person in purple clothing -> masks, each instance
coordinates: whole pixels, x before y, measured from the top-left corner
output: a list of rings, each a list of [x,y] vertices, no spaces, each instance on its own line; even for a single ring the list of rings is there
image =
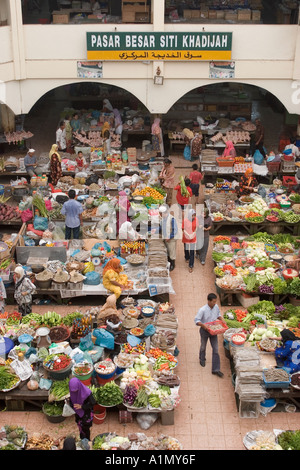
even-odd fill
[[[65,235],[66,240],[70,240],[73,232],[73,238],[78,240],[80,232],[80,228],[83,224],[82,216],[83,208],[80,202],[76,201],[76,194],[75,190],[70,189],[68,194],[69,200],[64,203],[60,213],[66,216],[65,222],[66,226],[66,230]]]
[[[90,429],[92,425],[93,421],[93,409],[96,402],[93,396],[92,391],[77,378],[71,378],[69,384],[70,397],[69,401],[71,406],[75,412],[75,420],[77,424],[79,431],[81,439],[86,439],[90,440]]]

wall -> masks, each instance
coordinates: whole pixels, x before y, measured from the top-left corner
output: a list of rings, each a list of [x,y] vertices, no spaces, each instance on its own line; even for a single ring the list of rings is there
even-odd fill
[[[132,25],[128,24],[74,25],[20,25],[18,21],[19,11],[16,7],[16,13],[12,17],[13,36],[9,27],[0,27],[0,43],[5,44],[0,53],[0,80],[6,82],[7,103],[17,114],[28,113],[37,100],[46,92],[60,85],[78,82],[76,66],[77,60],[86,60],[86,32],[99,30],[104,31],[160,31],[164,28],[165,32],[182,31],[199,31],[199,25],[168,24],[164,25],[158,21],[153,24]],[[235,81],[259,86],[266,89],[277,96],[290,113],[300,114],[297,91],[300,86],[300,27],[296,25],[213,25],[205,25],[205,31],[229,31],[233,33],[232,60],[236,61],[236,72]],[[164,113],[183,95],[194,88],[216,82],[209,79],[209,62],[188,63],[176,62],[164,62],[164,85],[160,86],[153,84],[153,63],[123,63],[106,61],[103,68],[103,78],[97,81],[121,87],[132,93],[153,113]]]

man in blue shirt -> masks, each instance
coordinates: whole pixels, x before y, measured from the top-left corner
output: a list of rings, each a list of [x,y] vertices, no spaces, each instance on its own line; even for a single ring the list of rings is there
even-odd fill
[[[66,226],[66,232],[65,236],[66,240],[70,240],[73,232],[73,239],[79,239],[80,228],[83,224],[82,217],[83,207],[79,202],[75,200],[76,194],[75,190],[70,190],[68,194],[69,200],[64,203],[62,208],[61,213],[66,216],[65,222]]]
[[[35,150],[33,149],[29,149],[24,159],[24,163],[26,170],[27,174],[31,177],[36,175],[36,170],[37,164],[35,155]]]
[[[206,349],[208,338],[212,347],[212,374],[216,375],[219,377],[223,377],[224,374],[220,371],[220,358],[218,350],[218,335],[211,335],[208,330],[206,323],[215,321],[216,319],[222,320],[221,312],[217,304],[217,297],[215,293],[210,293],[207,297],[207,304],[200,308],[197,313],[194,320],[195,324],[200,327],[200,346],[199,357],[200,365],[204,368],[206,361]]]

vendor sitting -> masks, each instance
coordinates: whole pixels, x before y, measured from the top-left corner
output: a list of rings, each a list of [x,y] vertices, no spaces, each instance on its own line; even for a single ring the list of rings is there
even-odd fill
[[[82,171],[87,168],[87,164],[86,160],[83,155],[83,152],[81,151],[79,151],[77,155],[76,160],[77,167],[79,171]]]
[[[234,157],[234,159],[237,155],[236,156],[236,151],[235,149],[232,141],[227,141],[226,144],[225,148],[222,154],[222,157]]]
[[[245,174],[241,176],[240,182],[236,189],[238,196],[248,195],[252,193],[257,191],[257,188],[258,184],[257,180],[253,175],[253,170],[252,168],[248,168],[245,172]]]
[[[299,359],[300,349],[300,340],[291,330],[287,329],[283,329],[281,332],[281,338],[275,338],[283,341],[283,346],[275,348],[275,354],[277,365],[284,367],[288,370],[290,374],[300,371],[300,363]]]
[[[103,270],[103,285],[106,289],[115,294],[116,298],[118,299],[125,288],[128,282],[128,277],[124,274],[120,274],[123,268],[119,259],[114,258],[108,261]]]

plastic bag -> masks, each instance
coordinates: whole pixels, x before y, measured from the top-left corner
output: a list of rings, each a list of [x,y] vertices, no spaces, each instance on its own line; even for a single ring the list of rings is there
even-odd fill
[[[48,219],[44,217],[36,216],[35,216],[33,221],[34,229],[37,230],[44,231],[48,229]]]
[[[185,160],[186,160],[190,161],[191,159],[191,151],[190,146],[186,145],[184,149],[183,155]]]
[[[148,429],[155,423],[158,418],[158,413],[137,413],[137,415],[136,419],[138,423],[143,430],[147,430]]]
[[[264,161],[264,157],[259,150],[256,150],[254,153],[253,157],[254,163],[258,165],[262,165],[262,164]]]
[[[88,272],[85,274],[85,278],[83,282],[84,282],[85,285],[99,285],[100,283],[100,275],[98,272],[94,271],[90,272]]]
[[[50,389],[52,385],[52,381],[50,379],[46,379],[42,377],[39,382],[39,388],[43,390],[50,390]]]
[[[75,412],[72,407],[68,404],[67,400],[66,399],[63,407],[62,416],[67,417],[73,416],[75,413]]]
[[[92,336],[90,332],[89,334],[82,338],[81,338],[80,342],[79,347],[82,351],[85,351],[90,350],[94,348],[94,344],[91,337]]]
[[[21,213],[21,219],[23,223],[27,222],[33,218],[33,212],[29,209],[27,209],[22,212]]]
[[[111,333],[102,328],[98,329],[94,329],[93,334],[96,338],[95,343],[95,345],[103,347],[109,349],[113,350],[114,348],[114,335]]]

